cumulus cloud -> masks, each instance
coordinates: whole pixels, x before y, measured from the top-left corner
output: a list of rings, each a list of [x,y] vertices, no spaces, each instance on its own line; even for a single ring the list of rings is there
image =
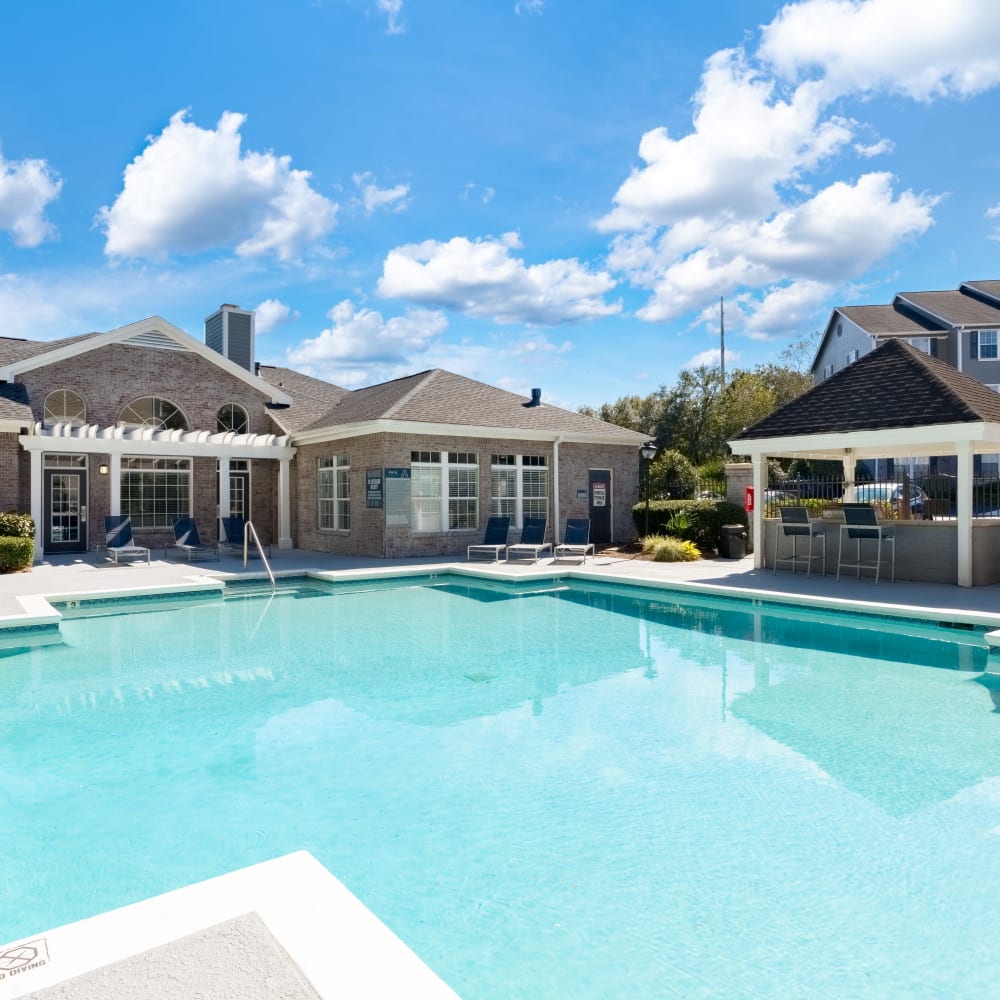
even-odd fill
[[[549,325],[616,314],[621,311],[621,302],[609,303],[603,297],[616,286],[608,272],[593,272],[576,259],[558,259],[530,266],[512,252],[522,247],[516,233],[509,233],[499,238],[472,240],[458,236],[446,242],[430,241],[398,247],[387,254],[378,286],[379,294],[457,311],[472,317],[488,317],[500,324],[517,323]]]
[[[290,320],[298,318],[300,314],[278,299],[270,298],[263,301],[256,307],[254,324],[255,332],[259,334],[265,334],[284,324]]]
[[[787,4],[762,32],[758,50],[726,49],[706,59],[689,131],[675,136],[661,126],[642,135],[637,164],[615,192],[612,209],[595,223],[599,230],[614,234],[607,263],[610,270],[652,294],[636,315],[652,322],[698,312],[722,294],[747,296],[746,316],[761,319],[756,327],[748,318],[747,333],[759,337],[774,328],[775,289],[794,288],[821,309],[820,288],[827,297],[930,229],[939,195],[902,188],[889,172],[871,172],[830,180],[831,172],[893,151],[890,137],[871,138],[870,126],[843,115],[844,101],[890,92],[920,100],[971,95],[1000,83],[1000,22],[991,14],[992,0],[957,0],[953,5],[912,0],[803,0]]]
[[[386,208],[396,212],[400,212],[406,209],[410,203],[408,197],[410,189],[408,184],[399,184],[389,188],[379,188],[373,174],[368,172],[354,174],[352,178],[360,196],[360,200],[366,214],[370,216],[377,209]]]
[[[342,300],[326,314],[333,324],[314,338],[308,339],[287,352],[289,363],[322,373],[339,384],[348,386],[394,376],[408,370],[412,372],[412,357],[422,355],[447,327],[447,320],[441,312],[424,309],[410,309],[402,316],[385,319],[380,312],[369,308],[356,309],[351,300]]]
[[[0,150],[0,229],[10,232],[14,243],[21,247],[35,247],[55,233],[54,227],[44,216],[45,207],[58,196],[63,183],[57,172],[52,169],[44,159],[5,160]]]
[[[386,34],[393,35],[405,33],[405,26],[402,21],[403,0],[377,0],[376,5],[378,12],[386,17]]]
[[[745,320],[746,332],[752,340],[774,340],[801,332],[806,329],[834,291],[833,286],[818,281],[798,281],[768,290],[760,301],[752,301],[750,311]]]
[[[679,366],[683,369],[693,369],[705,366],[710,367],[719,367],[721,363],[721,348],[716,347],[704,350],[698,353]],[[733,364],[739,361],[741,356],[740,352],[726,349],[726,360],[728,364]]]
[[[889,90],[922,101],[948,96],[968,97],[995,86],[1000,80],[1000,25],[993,0],[837,0],[806,0],[786,5],[763,31],[759,54],[780,76],[790,79],[805,73],[820,73],[830,95],[879,90]]]
[[[284,261],[294,259],[326,236],[334,226],[338,206],[311,188],[309,172],[291,168],[291,157],[242,150],[240,130],[246,118],[243,114],[224,112],[215,129],[204,129],[187,120],[187,111],[178,111],[160,135],[149,137],[145,149],[125,168],[123,189],[111,206],[102,207],[97,217],[106,234],[105,252],[109,257],[162,259],[172,254],[194,254],[208,250],[234,248],[238,256],[253,257],[271,254]]]

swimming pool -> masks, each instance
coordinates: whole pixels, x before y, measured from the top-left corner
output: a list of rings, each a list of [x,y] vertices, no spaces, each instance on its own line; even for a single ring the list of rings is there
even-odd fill
[[[467,1000],[480,998],[653,997],[977,996],[992,993],[998,964],[988,928],[1000,910],[995,858],[1000,841],[1000,680],[992,674],[981,632],[558,579],[491,586],[447,576],[382,583],[311,585],[288,594],[222,601],[191,596],[138,614],[113,604],[62,622],[63,644],[0,653],[0,943],[298,849],[311,851]]]

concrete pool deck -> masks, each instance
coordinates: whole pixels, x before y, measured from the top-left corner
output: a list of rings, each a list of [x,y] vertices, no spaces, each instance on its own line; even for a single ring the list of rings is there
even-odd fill
[[[198,995],[212,999],[238,995],[248,1000],[282,996],[294,1000],[340,997],[400,997],[453,998],[457,995],[312,857],[300,852],[8,944],[0,943],[0,1000],[28,997],[44,1000],[125,1000],[139,995],[172,1000]],[[559,575],[886,614],[1000,628],[1000,585],[968,589],[950,585],[812,576],[754,569],[752,557],[670,564],[631,559],[609,551],[583,563],[543,560],[535,564],[469,562],[454,557],[392,560],[341,557],[300,550],[274,552],[272,567],[278,575],[320,574],[333,581],[448,571],[496,580],[525,581]],[[218,562],[183,563],[157,552],[151,560],[114,566],[88,556],[47,558],[25,573],[0,575],[0,629],[58,617],[48,601],[219,587],[226,581],[263,575],[261,561],[224,557]]]
[[[543,559],[536,563],[471,562],[455,557],[388,559],[337,556],[297,549],[274,552],[270,562],[276,575],[322,574],[333,580],[450,571],[495,579],[519,580],[564,575],[757,598],[905,616],[969,622],[1000,628],[1000,585],[971,588],[945,584],[883,580],[876,584],[869,578],[822,576],[754,569],[752,555],[736,560],[717,558],[688,563],[660,563],[624,557],[614,552],[599,553],[584,564]],[[245,570],[241,559],[225,555],[218,561],[186,562],[155,552],[150,564],[138,560],[117,567],[88,555],[47,557],[28,572],[0,575],[0,628],[29,623],[45,613],[47,599],[66,599],[219,586],[225,581],[261,576],[264,572],[259,560],[249,560]]]

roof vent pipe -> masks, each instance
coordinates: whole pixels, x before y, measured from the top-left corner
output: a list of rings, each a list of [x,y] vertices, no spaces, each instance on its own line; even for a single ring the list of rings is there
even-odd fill
[[[536,407],[541,405],[542,388],[533,388],[531,391],[531,399],[530,406]]]

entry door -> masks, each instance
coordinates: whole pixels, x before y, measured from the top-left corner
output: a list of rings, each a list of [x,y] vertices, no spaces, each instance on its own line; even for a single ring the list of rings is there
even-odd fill
[[[86,515],[86,490],[87,482],[85,470],[61,470],[53,469],[44,471],[44,503],[43,548],[46,553],[86,551],[87,546]]]
[[[249,499],[249,488],[250,476],[249,471],[231,470],[229,475],[230,491],[230,507],[229,516],[238,516],[246,520],[250,520]]]
[[[591,523],[590,534],[590,541],[597,544],[606,544],[612,541],[613,526],[612,519],[612,471],[605,469],[590,469],[588,475],[589,513]]]

